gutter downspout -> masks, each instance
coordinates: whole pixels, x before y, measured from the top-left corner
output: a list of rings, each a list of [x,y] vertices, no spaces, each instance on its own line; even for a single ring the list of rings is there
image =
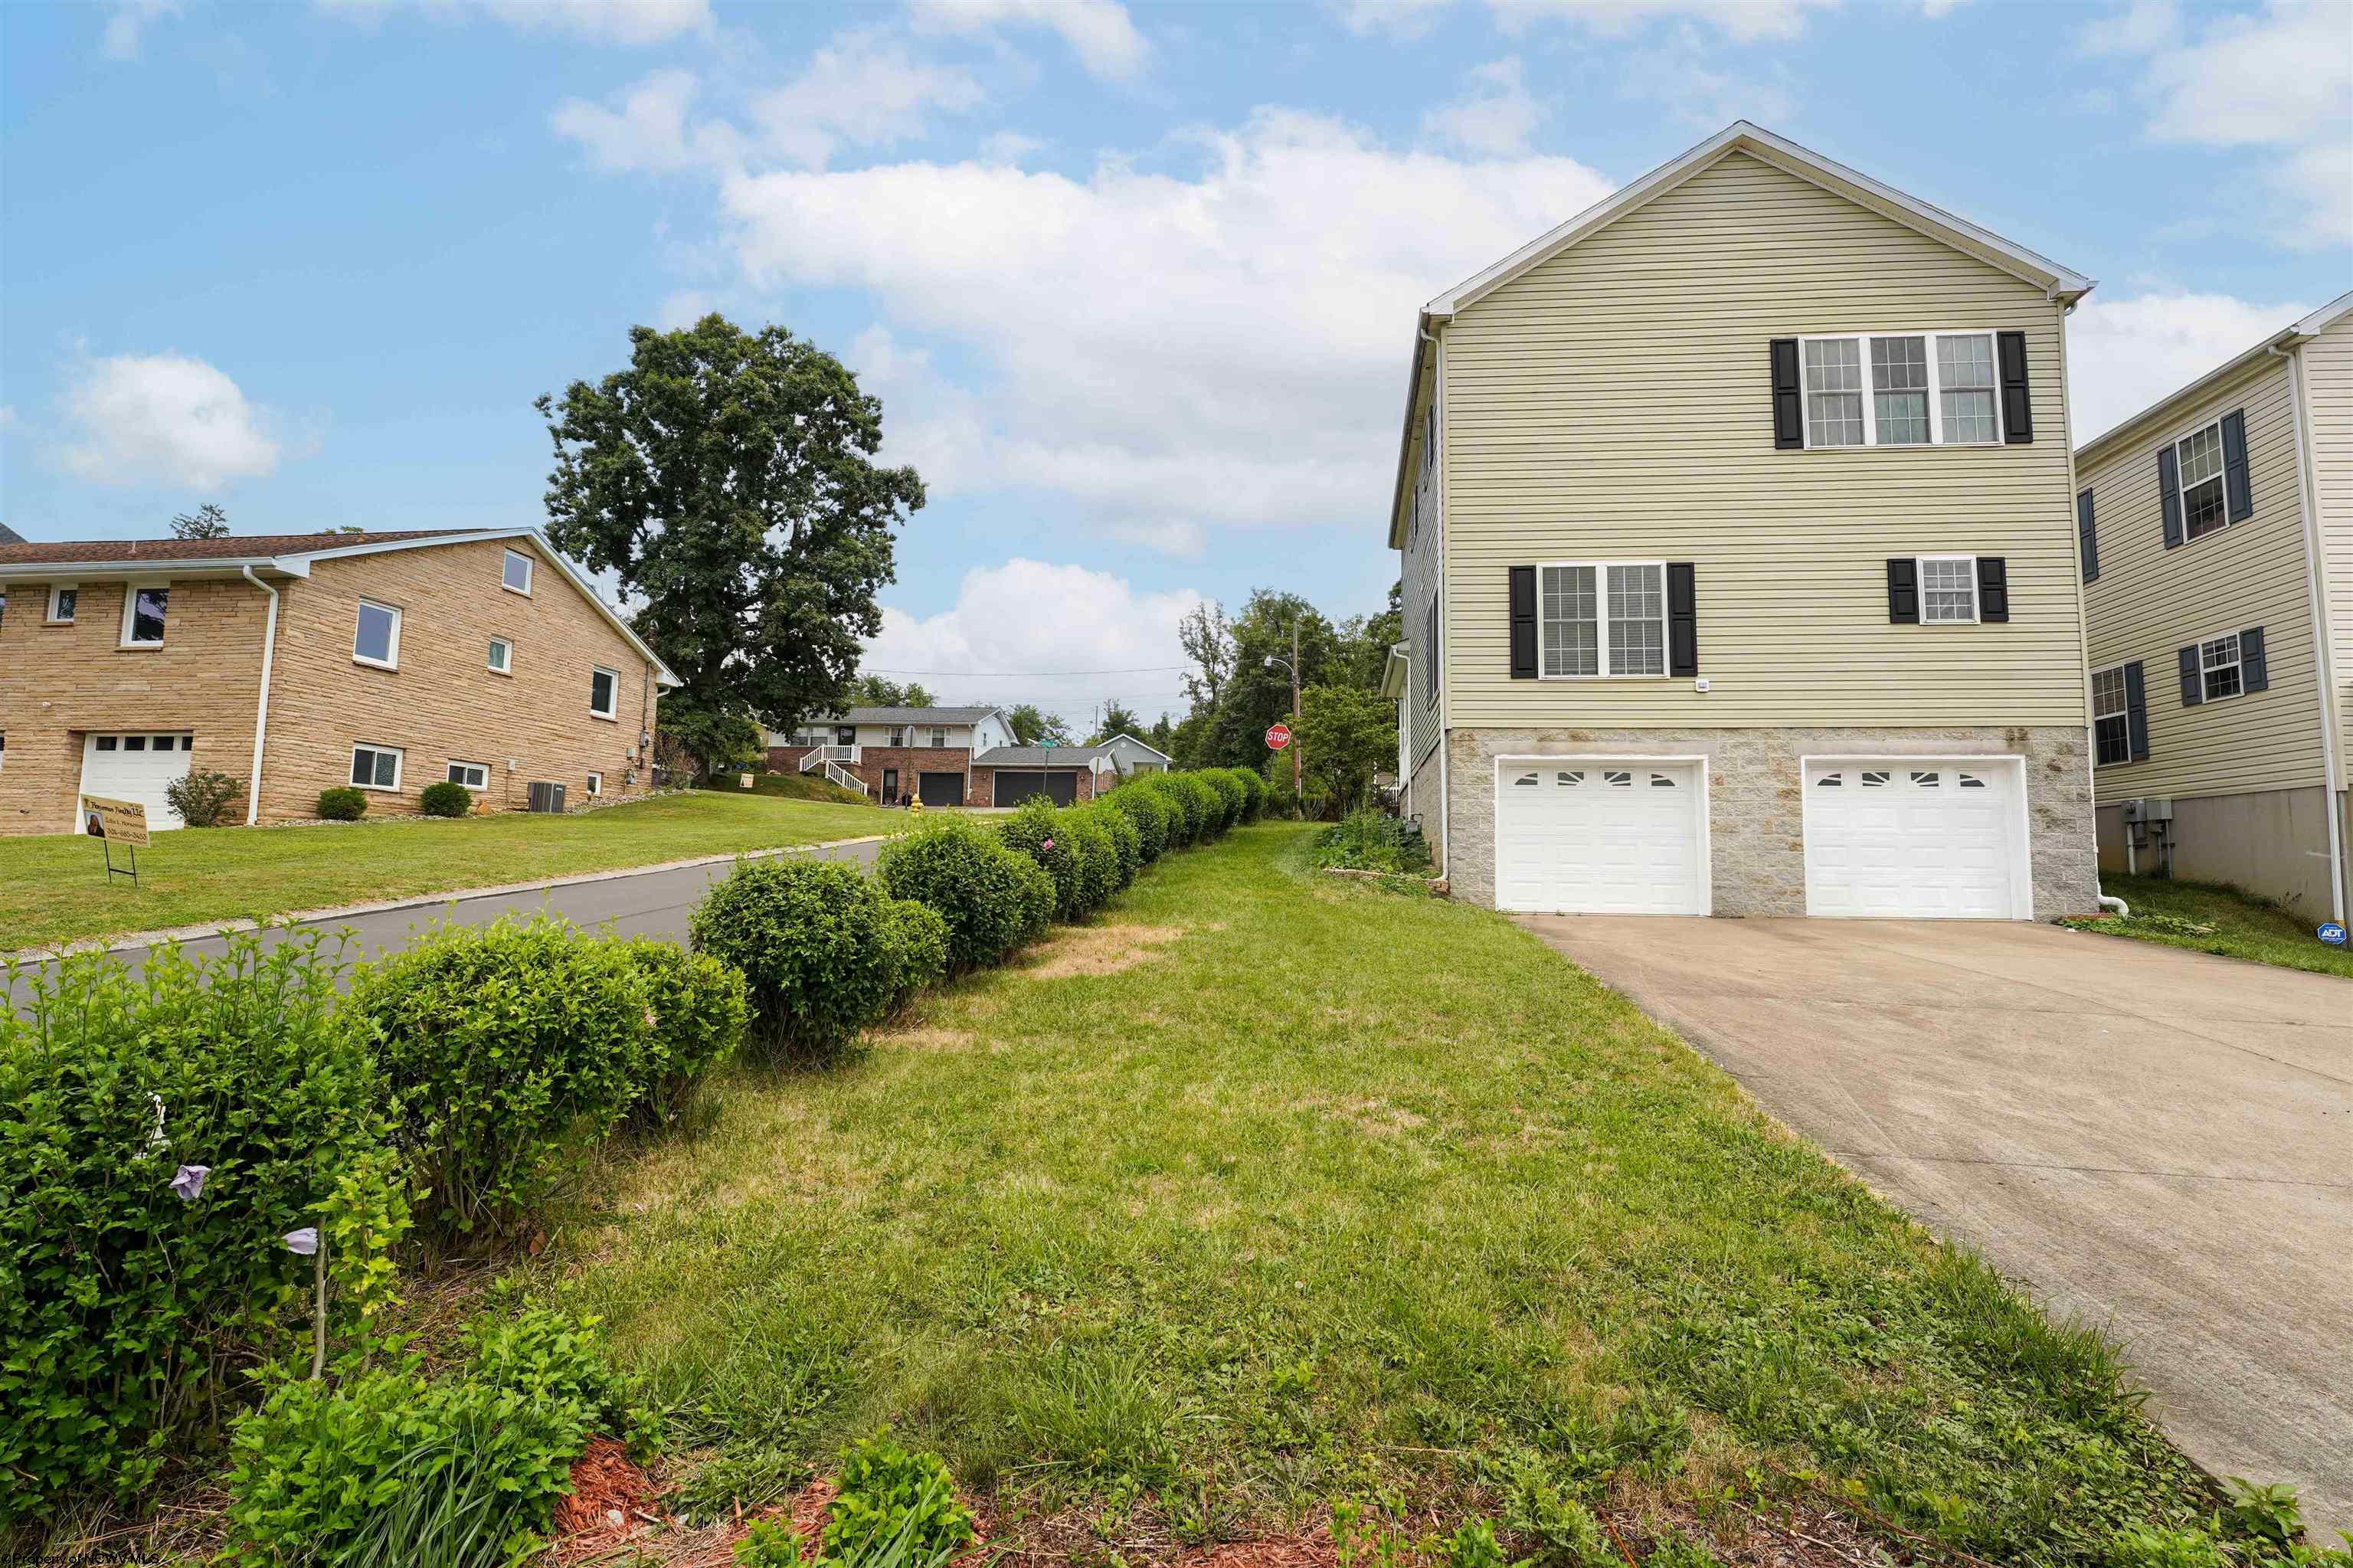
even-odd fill
[[[1446,879],[1451,874],[1450,737],[1446,723],[1447,690],[1442,652],[1448,632],[1446,582],[1445,483],[1444,343],[1424,326],[1418,326],[1419,334],[1434,348],[1432,367],[1434,423],[1438,435],[1435,457],[1437,502],[1433,522],[1438,533],[1435,551],[1439,607],[1439,635],[1430,655],[1438,662],[1439,696],[1436,715],[1440,750],[1439,795],[1440,841],[1436,878]]]
[[[247,793],[248,801],[246,826],[257,825],[274,654],[274,640],[280,605],[280,592],[256,577],[249,563],[239,567],[242,577],[269,596],[250,774]]]
[[[2099,802],[2097,743],[2092,705],[2089,653],[2089,619],[2080,527],[2071,527],[2071,558],[2075,565],[2078,649],[2078,671],[2083,682],[2080,691],[2087,792],[2094,810],[2093,840],[2095,899],[2102,907],[2111,901],[2099,887],[2097,830]],[[2080,480],[2072,437],[2073,402],[2063,401],[2068,385],[2067,318],[2075,308],[2071,303],[2059,307],[2057,323],[2063,413],[2063,433],[2067,446],[2068,496],[2071,523],[2077,515]],[[2125,828],[2128,874],[2134,869],[2129,826]],[[2055,304],[2056,286],[2046,296]]]
[[[2297,493],[2302,524],[2323,752],[2331,918],[2340,925],[2346,920],[2346,868],[2341,825],[2343,781],[2333,703],[2334,675],[2328,622],[2322,587],[2319,524],[2301,344],[2284,353],[2274,344],[2269,351],[2284,360],[2296,438],[2299,481]]]

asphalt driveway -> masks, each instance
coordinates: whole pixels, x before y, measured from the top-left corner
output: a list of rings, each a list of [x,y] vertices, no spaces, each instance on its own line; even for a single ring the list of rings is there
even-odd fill
[[[2102,1324],[2123,1342],[2168,1433],[2212,1471],[2297,1485],[2316,1540],[2353,1526],[2353,982],[2047,927],[2003,923],[1524,916],[1518,922],[1667,1024],[1734,1075],[1763,1107],[1943,1235],[1969,1245],[2055,1313]]]

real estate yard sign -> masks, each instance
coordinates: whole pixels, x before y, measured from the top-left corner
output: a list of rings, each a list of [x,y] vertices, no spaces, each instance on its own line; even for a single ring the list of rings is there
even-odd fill
[[[149,831],[142,803],[87,795],[83,797],[86,826],[102,838],[108,875],[123,874],[137,882],[136,849],[149,844]],[[115,867],[111,854],[117,842],[127,846],[131,862],[127,867]]]

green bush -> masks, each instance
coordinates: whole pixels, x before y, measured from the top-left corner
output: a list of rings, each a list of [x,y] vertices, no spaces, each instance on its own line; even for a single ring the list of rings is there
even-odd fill
[[[430,1221],[441,1234],[511,1229],[559,1187],[596,1142],[610,1132],[638,1098],[656,1025],[645,981],[630,945],[590,937],[559,917],[543,915],[523,921],[506,916],[487,927],[438,925],[402,951],[360,969],[351,991],[350,1008],[377,1032],[379,1056],[396,1097],[396,1139],[432,1193]]]
[[[741,1568],[801,1568],[803,1542],[800,1534],[789,1525],[774,1520],[755,1520],[749,1525],[745,1538],[735,1547],[734,1557]]]
[[[1140,833],[1134,821],[1124,812],[1113,810],[1106,801],[1086,808],[1087,818],[1110,835],[1114,859],[1113,892],[1122,891],[1132,885],[1143,866]]]
[[[1198,797],[1180,788],[1174,774],[1161,774],[1140,780],[1134,787],[1145,791],[1166,807],[1169,818],[1165,848],[1171,851],[1189,846],[1197,841],[1198,814],[1200,809]]]
[[[911,1453],[892,1440],[887,1432],[846,1449],[841,1456],[840,1486],[819,1540],[821,1568],[938,1568],[976,1539],[971,1515],[955,1499],[948,1468],[935,1455]]]
[[[539,1552],[555,1499],[570,1489],[570,1467],[596,1433],[642,1444],[655,1436],[651,1416],[632,1405],[632,1387],[611,1370],[592,1328],[553,1311],[533,1308],[506,1319],[484,1319],[467,1330],[465,1361],[447,1375],[427,1376],[421,1356],[411,1354],[390,1367],[348,1367],[349,1376],[332,1380],[283,1379],[262,1407],[239,1420],[232,1442],[238,1462],[229,1479],[229,1517],[238,1534],[229,1561],[258,1564],[379,1565],[432,1564],[438,1568],[522,1563]]]
[[[1270,791],[1266,779],[1257,771],[1248,768],[1236,768],[1231,771],[1245,789],[1246,800],[1240,821],[1246,824],[1261,821],[1268,802]]]
[[[890,1008],[895,1012],[922,990],[937,982],[948,972],[949,934],[946,918],[937,910],[916,899],[889,898],[883,932],[896,968]]]
[[[1311,849],[1312,859],[1320,866],[1418,874],[1426,874],[1432,864],[1425,840],[1417,823],[1373,811],[1358,811],[1316,832]]]
[[[1213,833],[1220,835],[1240,821],[1250,800],[1249,789],[1240,780],[1239,770],[1226,768],[1208,769],[1196,776],[1215,793],[1217,808]]]
[[[684,1111],[701,1080],[733,1056],[743,1043],[749,1019],[748,993],[741,972],[705,954],[692,954],[667,940],[638,937],[624,945],[645,987],[653,1023],[638,1075],[638,1093],[630,1108],[631,1119],[647,1127],[672,1122]]]
[[[108,955],[70,955],[47,978],[33,977],[25,1012],[0,1004],[0,1531],[72,1487],[91,1486],[124,1498],[148,1486],[166,1455],[244,1386],[236,1370],[303,1321],[313,1264],[283,1246],[280,1235],[315,1224],[342,1171],[364,1164],[383,1138],[382,1086],[362,1035],[336,1008],[339,964],[314,933],[290,938],[265,955],[257,934],[231,935],[220,958],[193,960],[170,944],[155,949],[136,977]]]
[[[194,770],[168,782],[164,792],[170,808],[188,828],[209,828],[216,826],[230,804],[243,794],[243,784],[229,775],[216,771]]]
[[[773,1056],[822,1054],[845,1044],[862,1028],[884,1017],[901,998],[907,959],[893,927],[898,919],[891,899],[854,866],[835,861],[776,859],[739,862],[731,876],[712,888],[689,919],[691,945],[744,972],[751,1003],[750,1039]]]
[[[324,789],[318,798],[316,812],[321,819],[338,821],[356,821],[364,815],[367,806],[366,793],[355,787],[343,786]]]
[[[1080,918],[1085,910],[1086,874],[1078,838],[1061,830],[1060,810],[1043,797],[1032,797],[997,827],[1002,842],[1036,862],[1051,878],[1055,891],[1054,917],[1066,921]]]
[[[1129,820],[1137,830],[1140,841],[1139,863],[1145,867],[1154,863],[1171,847],[1169,838],[1175,809],[1162,792],[1143,787],[1140,781],[1123,786],[1105,799],[1105,805]]]
[[[1188,843],[1205,842],[1219,836],[1223,830],[1219,819],[1222,808],[1221,799],[1212,788],[1194,773],[1169,775],[1169,786],[1187,814]]]
[[[1087,807],[1062,810],[1059,814],[1058,830],[1069,835],[1077,846],[1080,863],[1082,916],[1091,914],[1103,906],[1120,887],[1120,863],[1115,841],[1096,813]]]
[[[422,812],[429,816],[447,818],[465,817],[473,810],[475,800],[474,793],[455,780],[442,780],[428,785],[421,791],[419,802]]]
[[[876,876],[883,890],[896,898],[918,900],[938,911],[946,922],[949,966],[955,972],[998,962],[1041,934],[1054,915],[1055,891],[1050,876],[1034,861],[973,821],[951,817],[928,821],[921,830],[886,842],[878,854]]]

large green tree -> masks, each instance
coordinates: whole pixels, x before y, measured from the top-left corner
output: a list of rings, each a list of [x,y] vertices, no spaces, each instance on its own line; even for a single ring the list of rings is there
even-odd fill
[[[848,699],[849,705],[927,707],[937,705],[932,694],[919,683],[912,682],[901,685],[879,675],[868,673],[860,675],[850,685]]]
[[[1064,721],[1058,715],[1047,714],[1032,704],[1020,704],[1006,711],[1006,718],[1018,746],[1069,747],[1075,744]]]
[[[1395,705],[1359,686],[1325,684],[1312,687],[1303,692],[1302,715],[1295,727],[1303,750],[1306,792],[1330,814],[1343,815],[1370,803],[1374,774],[1396,763],[1398,744]]]
[[[1134,712],[1113,698],[1101,709],[1087,744],[1099,744],[1117,736],[1127,735],[1143,739],[1144,725]]]
[[[632,327],[628,367],[537,400],[556,453],[546,498],[550,540],[596,570],[613,572],[637,608],[632,624],[684,683],[663,701],[663,721],[717,737],[746,719],[781,729],[845,705],[864,640],[881,630],[876,593],[893,578],[893,529],[924,503],[923,484],[912,468],[878,465],[883,410],[838,359],[776,325],[748,334],[715,313],[673,333]]]

